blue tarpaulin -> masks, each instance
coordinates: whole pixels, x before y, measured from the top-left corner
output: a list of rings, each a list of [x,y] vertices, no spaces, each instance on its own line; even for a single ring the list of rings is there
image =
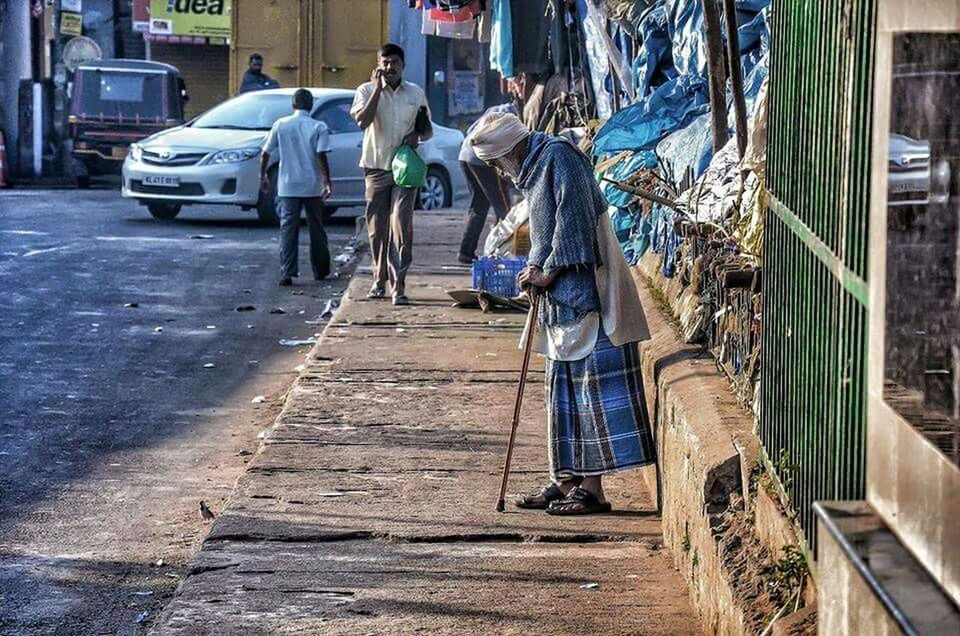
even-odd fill
[[[598,132],[594,141],[595,155],[606,155],[627,150],[652,150],[669,134],[693,124],[709,110],[702,8],[700,0],[661,0],[645,13],[637,28],[643,39],[633,66],[638,98],[637,102],[612,116]],[[737,5],[743,71],[749,74],[760,58],[760,52],[767,47],[767,7],[770,0],[738,0]],[[692,163],[698,167],[704,165],[702,152]],[[666,80],[658,86],[652,85],[656,77]]]
[[[611,117],[598,132],[594,141],[594,151],[596,155],[619,152],[625,150],[651,150],[667,134],[690,123],[695,117],[709,111],[706,85],[701,78],[693,76],[679,76],[663,84],[647,97]]]
[[[629,150],[635,153],[607,172],[609,178],[621,181],[640,168],[654,168],[658,160],[664,177],[679,183],[689,171],[697,178],[706,170],[713,156],[706,73],[705,41],[701,0],[656,0],[636,24],[639,46],[633,68],[637,102],[612,116],[598,132],[594,140],[594,151],[597,156],[607,156]],[[608,185],[601,188],[612,206],[610,213],[618,239],[628,261],[634,264],[648,248],[664,255],[663,274],[669,278],[674,275],[675,253],[682,240],[674,230],[675,211],[657,203],[649,216],[643,216],[631,201],[631,196]],[[759,89],[768,72],[766,55],[769,47],[768,17],[770,0],[737,0],[737,17],[748,115],[752,115]],[[734,116],[730,107],[729,126],[733,134]],[[728,108],[732,101],[728,88]]]
[[[671,51],[670,40],[667,28],[667,16],[663,6],[656,6],[643,17],[639,25],[638,35],[641,42],[635,62],[633,71],[636,90],[636,94],[640,100],[651,91],[653,81],[658,69],[668,62]]]

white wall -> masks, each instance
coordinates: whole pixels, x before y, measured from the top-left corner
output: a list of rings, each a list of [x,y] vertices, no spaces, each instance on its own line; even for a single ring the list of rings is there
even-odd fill
[[[30,78],[30,19],[28,2],[7,0],[2,18],[2,29],[0,35],[0,103],[2,114],[0,125],[5,134],[6,154],[14,169],[17,165],[18,121],[18,90],[20,79]]]

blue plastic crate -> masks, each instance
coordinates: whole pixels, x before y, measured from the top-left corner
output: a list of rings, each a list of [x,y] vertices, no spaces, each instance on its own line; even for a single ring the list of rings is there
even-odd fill
[[[517,277],[527,263],[527,258],[515,258],[511,259],[482,257],[473,262],[472,275],[472,289],[487,291],[508,298],[516,297],[520,291],[517,282]]]

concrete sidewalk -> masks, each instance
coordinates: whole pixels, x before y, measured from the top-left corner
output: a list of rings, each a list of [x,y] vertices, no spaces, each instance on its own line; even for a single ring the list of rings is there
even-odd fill
[[[463,215],[422,213],[417,216],[415,261],[407,290],[413,304],[402,308],[363,298],[370,282],[362,267],[339,310],[288,395],[286,406],[218,519],[178,593],[155,623],[155,633],[268,633],[379,634],[394,633],[691,634],[700,632],[684,583],[662,545],[660,520],[637,472],[609,478],[606,492],[617,510],[613,514],[586,518],[555,518],[538,511],[495,513],[494,506],[521,361],[517,340],[524,316],[518,313],[483,314],[479,310],[452,308],[444,289],[469,286],[469,269],[454,265]],[[509,492],[534,490],[547,479],[541,358],[533,360]]]

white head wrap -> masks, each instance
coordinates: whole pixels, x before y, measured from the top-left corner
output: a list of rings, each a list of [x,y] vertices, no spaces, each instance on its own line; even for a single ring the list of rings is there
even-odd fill
[[[529,136],[530,132],[516,115],[504,112],[495,112],[487,115],[481,120],[476,128],[470,135],[468,140],[478,158],[484,162],[500,158],[507,154],[520,142]]]

